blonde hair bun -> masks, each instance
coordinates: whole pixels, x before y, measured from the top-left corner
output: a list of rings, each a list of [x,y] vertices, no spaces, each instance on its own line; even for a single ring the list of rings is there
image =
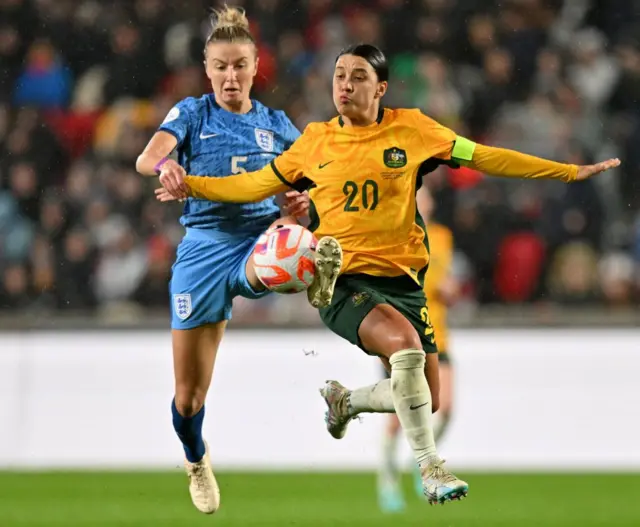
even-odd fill
[[[243,8],[237,7],[230,7],[226,5],[221,9],[213,11],[212,24],[214,33],[217,30],[224,28],[231,28],[249,31],[249,21]]]

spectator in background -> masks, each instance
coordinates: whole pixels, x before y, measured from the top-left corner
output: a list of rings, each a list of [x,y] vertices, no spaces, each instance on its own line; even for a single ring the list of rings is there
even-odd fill
[[[571,242],[580,241],[598,251],[602,249],[602,237],[604,229],[604,213],[603,204],[594,181],[581,181],[574,185],[558,186],[554,198],[548,201],[546,210],[542,216],[544,223],[544,232],[552,251]],[[589,163],[591,158],[576,150],[569,158],[571,163]]]
[[[69,215],[76,218],[81,216],[95,191],[93,179],[93,165],[86,159],[84,160],[78,160],[70,167],[63,191],[69,210]]]
[[[40,215],[39,222],[41,234],[46,237],[50,244],[57,249],[60,247],[71,222],[71,217],[65,202],[55,194],[50,194],[43,199],[40,209]]]
[[[33,224],[23,217],[20,212],[15,200],[9,193],[0,191],[0,262],[5,264],[22,261],[27,257],[32,241],[34,233],[34,229]]]
[[[458,92],[450,76],[450,71],[442,57],[436,54],[424,53],[419,55],[416,67],[418,80],[411,101],[411,105],[421,109],[425,113],[445,126],[454,128],[458,127],[463,104],[462,98]]]
[[[609,306],[616,307],[624,307],[630,305],[634,299],[635,287],[635,275],[636,271],[632,257],[627,253],[620,251],[616,251],[606,254],[601,260],[598,266],[598,270],[601,294],[604,300]]]
[[[157,50],[147,48],[142,40],[141,32],[139,27],[130,22],[121,21],[112,28],[110,35],[113,58],[109,61],[107,81],[104,87],[104,104],[109,105],[121,97],[128,96],[136,98],[148,98],[153,94],[163,75],[164,71],[150,68],[147,64],[156,64]]]
[[[167,284],[171,275],[171,267],[173,263],[173,246],[171,242],[167,237],[157,234],[150,237],[147,243],[148,265],[145,276],[133,295],[133,299],[144,307],[157,308],[164,308],[168,314],[169,312],[166,300],[167,294]]]
[[[106,244],[104,251],[99,258],[95,274],[94,290],[96,298],[100,303],[108,305],[112,303],[129,301],[140,286],[145,275],[147,266],[147,254],[137,237],[132,227],[126,220],[122,218],[122,222],[114,223],[110,238]],[[86,264],[86,259],[83,259],[83,264]]]
[[[456,57],[460,62],[468,64],[477,68],[482,68],[484,63],[484,59],[487,53],[499,45],[496,27],[494,19],[489,14],[480,13],[471,17],[466,28],[466,42],[459,48],[460,54]]]
[[[32,245],[29,263],[32,270],[32,285],[35,297],[37,307],[44,309],[55,309],[60,307],[55,294],[59,291],[55,288],[60,286],[56,279],[56,266],[58,262],[58,255],[45,236],[40,235],[35,237],[34,242]]]
[[[68,103],[71,86],[71,76],[68,69],[56,52],[48,40],[40,40],[33,43],[27,55],[25,67],[18,78],[14,96],[14,103],[19,106],[35,106],[47,109],[64,107]]]
[[[615,61],[605,52],[606,42],[604,36],[595,29],[590,28],[579,32],[575,37],[572,51],[576,61],[569,69],[568,76],[572,85],[584,103],[599,107],[610,98],[619,74]]]
[[[67,233],[58,256],[59,265],[56,278],[56,297],[58,309],[89,312],[96,307],[97,299],[94,290],[96,278],[96,257],[89,233],[81,228],[74,228]],[[120,270],[111,270],[116,274],[113,278],[117,280],[118,275],[128,269],[124,268]]]
[[[564,73],[564,64],[561,55],[559,51],[551,48],[544,48],[539,53],[536,60],[536,71],[533,81],[533,88],[534,92],[544,95],[550,96],[561,86]]]
[[[0,298],[2,298],[0,305],[0,309],[8,310],[14,313],[17,311],[27,308],[33,299],[29,285],[29,274],[26,265],[16,263],[6,267],[2,273],[2,282],[0,285]]]
[[[527,97],[530,83],[535,71],[536,58],[540,50],[547,44],[550,19],[548,15],[548,9],[543,0],[536,0],[518,1],[508,0],[501,8],[498,13],[498,20],[501,44],[511,57],[514,84],[512,88],[519,98]]]
[[[597,254],[590,246],[582,242],[571,242],[558,249],[552,259],[547,286],[552,300],[565,304],[582,304],[595,301],[598,296]]]
[[[8,94],[13,92],[15,85],[14,83],[22,66],[24,56],[33,36],[38,17],[31,0],[13,0],[0,3],[0,93]]]
[[[26,160],[17,162],[9,167],[8,172],[9,186],[13,196],[17,203],[21,214],[28,219],[37,222],[39,215],[39,206],[41,198],[40,189],[38,183],[36,170],[33,164]]]
[[[466,112],[466,117],[472,136],[478,138],[483,136],[492,123],[492,119],[498,109],[506,102],[514,100],[516,96],[513,80],[513,58],[506,49],[495,48],[486,52],[483,59],[483,82],[472,92],[472,98]]]
[[[0,90],[3,94],[10,93],[15,88],[10,82],[16,78],[22,64],[22,58],[21,49],[24,43],[23,38],[17,28],[12,26],[1,17],[0,28]]]

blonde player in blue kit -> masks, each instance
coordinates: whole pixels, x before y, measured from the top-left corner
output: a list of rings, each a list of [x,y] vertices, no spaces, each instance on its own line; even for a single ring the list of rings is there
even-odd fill
[[[295,216],[309,206],[305,196],[294,191],[286,208],[291,215],[280,219],[280,209],[273,197],[257,203],[235,204],[221,203],[191,198],[187,199],[181,220],[187,231],[178,248],[170,286],[172,310],[172,334],[175,382],[175,395],[172,406],[174,428],[184,447],[192,500],[197,509],[208,514],[215,512],[220,505],[220,492],[212,470],[207,446],[202,436],[205,398],[210,385],[218,347],[231,314],[233,297],[260,298],[268,292],[257,278],[250,258],[258,237],[274,224],[296,223]],[[137,161],[137,171],[144,175],[171,174],[180,180],[187,174],[236,174],[260,169],[290,147],[300,134],[283,112],[270,109],[250,98],[250,92],[257,69],[256,47],[244,11],[226,7],[216,13],[212,29],[205,46],[205,68],[214,92],[197,99],[188,98],[180,102],[171,110]],[[322,270],[316,265],[316,278],[308,291],[309,300],[316,308],[329,304],[341,257],[335,255],[325,260]],[[325,237],[318,242],[317,253],[339,254],[339,246],[333,238]],[[178,163],[166,158],[177,147]]]

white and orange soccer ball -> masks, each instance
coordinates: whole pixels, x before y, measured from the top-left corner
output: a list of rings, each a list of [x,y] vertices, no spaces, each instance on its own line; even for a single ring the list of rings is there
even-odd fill
[[[315,276],[314,255],[317,243],[315,236],[307,229],[301,225],[289,224],[270,229],[261,235],[254,249],[253,258],[255,271],[259,279],[267,289],[282,294],[291,294],[306,291],[313,281]]]

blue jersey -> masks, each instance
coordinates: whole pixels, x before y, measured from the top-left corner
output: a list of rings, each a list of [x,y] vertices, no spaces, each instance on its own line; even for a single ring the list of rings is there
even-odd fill
[[[216,102],[213,93],[199,98],[186,98],[172,108],[158,129],[175,135],[177,142],[178,161],[189,175],[222,177],[243,172],[259,170],[284,151],[299,137],[300,133],[283,112],[271,109],[252,99],[252,108],[247,114],[235,114],[222,109]],[[188,198],[180,222],[187,228],[210,229],[239,234],[261,232],[279,216],[279,209],[273,197],[262,202],[242,204],[212,202],[207,200]]]

